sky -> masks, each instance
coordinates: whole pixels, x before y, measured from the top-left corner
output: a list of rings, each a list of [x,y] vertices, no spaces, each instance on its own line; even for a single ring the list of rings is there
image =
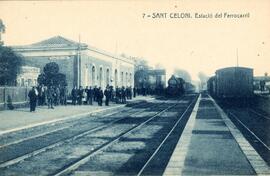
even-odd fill
[[[264,0],[257,1],[249,0],[229,0],[225,1],[217,0],[190,0],[168,1],[154,1],[150,0],[146,1],[130,1],[118,0],[114,1],[105,0],[101,1],[43,1],[39,2],[35,1],[0,1],[0,18],[6,26],[6,32],[1,36],[6,45],[22,45],[34,43],[58,35],[77,41],[81,38],[81,41],[95,47],[117,54],[125,53],[127,55],[135,57],[143,57],[152,65],[159,63],[164,66],[170,75],[176,67],[187,70],[191,75],[193,80],[198,80],[197,74],[201,71],[210,76],[214,74],[216,69],[225,67],[236,66],[237,62],[237,52],[239,66],[249,67],[254,68],[254,75],[262,75],[266,72],[270,73],[270,0]],[[195,13],[202,14],[222,14],[222,18],[195,18]],[[223,13],[236,14],[249,14],[249,18],[225,18]],[[170,18],[171,14],[190,13],[193,18]],[[155,18],[157,13],[167,13],[166,17]],[[150,15],[150,17],[143,17],[143,14]]]

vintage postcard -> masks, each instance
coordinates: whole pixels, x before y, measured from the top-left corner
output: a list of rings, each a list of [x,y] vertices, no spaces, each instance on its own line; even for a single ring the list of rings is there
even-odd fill
[[[270,12],[270,0],[255,1],[251,0],[189,0],[137,1],[133,0],[45,1],[34,1],[0,1],[0,175],[6,176],[77,175],[75,176],[139,175],[270,175]]]

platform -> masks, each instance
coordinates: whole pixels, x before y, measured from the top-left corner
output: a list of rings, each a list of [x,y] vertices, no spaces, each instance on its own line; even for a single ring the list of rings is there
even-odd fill
[[[112,110],[115,110],[116,108],[120,108],[125,106],[125,104],[120,104],[110,103],[110,106],[98,106],[96,102],[92,105],[77,105],[57,106],[53,108],[55,109],[50,109],[46,106],[39,106],[36,108],[36,112],[29,112],[29,108],[21,108],[12,110],[8,110],[0,111],[0,135],[3,134],[33,127],[47,124],[52,123],[63,121],[76,118],[80,118],[102,112],[108,113]],[[136,96],[138,97],[126,101],[131,103],[138,101],[149,100],[149,101],[154,99],[154,97]]]
[[[196,104],[188,122],[165,170],[164,175],[269,175],[270,171],[269,167],[243,136],[230,120],[219,106],[215,102],[211,97],[206,94],[200,96]]]

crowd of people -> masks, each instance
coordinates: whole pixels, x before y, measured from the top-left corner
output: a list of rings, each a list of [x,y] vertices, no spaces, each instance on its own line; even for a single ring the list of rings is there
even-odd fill
[[[30,112],[34,112],[37,105],[42,106],[47,105],[49,109],[54,109],[55,106],[62,105],[67,105],[68,99],[71,99],[71,105],[93,105],[94,102],[97,102],[99,106],[102,106],[104,97],[105,97],[105,105],[108,106],[110,102],[114,102],[118,104],[121,103],[125,104],[127,99],[132,99],[132,96],[136,98],[137,90],[134,86],[133,90],[131,87],[116,87],[115,89],[111,86],[107,85],[106,89],[103,91],[100,87],[94,86],[96,87],[87,86],[84,88],[80,85],[78,89],[75,85],[69,94],[68,90],[66,86],[47,86],[41,85],[33,88],[29,91],[28,95],[30,102]]]

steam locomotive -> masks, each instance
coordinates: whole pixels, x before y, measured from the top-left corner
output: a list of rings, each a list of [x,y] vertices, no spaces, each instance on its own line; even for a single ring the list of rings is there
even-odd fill
[[[168,81],[168,87],[166,89],[166,96],[169,97],[177,97],[183,95],[185,93],[185,89],[184,87],[185,83],[184,79],[175,77],[173,74],[170,79]]]

